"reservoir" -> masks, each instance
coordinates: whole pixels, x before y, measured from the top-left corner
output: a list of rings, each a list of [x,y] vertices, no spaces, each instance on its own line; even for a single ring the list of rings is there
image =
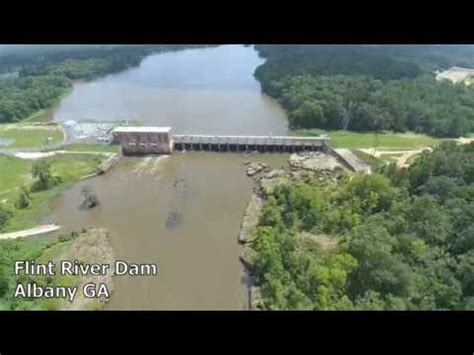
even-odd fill
[[[157,263],[158,276],[115,276],[115,290],[107,309],[246,309],[245,274],[238,258],[239,250],[237,238],[243,213],[252,193],[252,180],[245,175],[244,162],[248,160],[261,161],[277,169],[285,164],[288,156],[284,154],[260,154],[250,157],[234,153],[186,152],[167,156],[131,157],[125,158],[107,174],[77,183],[69,189],[53,203],[51,213],[46,219],[62,225],[65,231],[90,227],[108,228],[117,259],[132,263]],[[118,74],[110,75],[93,82],[76,84],[72,92],[51,113],[51,118],[57,121],[75,119],[114,120],[135,119],[146,125],[171,126],[175,133],[220,134],[283,135],[287,133],[287,122],[283,110],[277,103],[260,92],[260,86],[253,76],[254,69],[263,62],[252,47],[232,45],[157,54],[145,58],[140,66]],[[84,185],[92,186],[102,204],[91,210],[79,210],[81,190]]]

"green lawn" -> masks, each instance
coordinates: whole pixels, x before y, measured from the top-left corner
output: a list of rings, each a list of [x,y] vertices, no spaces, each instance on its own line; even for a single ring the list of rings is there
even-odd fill
[[[30,174],[31,162],[17,158],[3,155],[0,155],[0,200],[2,200],[4,195],[10,190],[29,182],[31,177]]]
[[[368,164],[375,170],[381,167],[387,163],[387,161],[385,161],[379,158],[376,158],[371,155],[359,150],[360,149],[351,149],[351,152],[356,156],[363,161]]]
[[[53,127],[24,128],[20,125],[15,125],[13,129],[11,125],[0,126],[0,139],[5,139],[15,141],[7,148],[29,148],[47,146],[47,144],[53,144],[62,142],[64,138],[63,132],[59,128]]]
[[[107,152],[114,153],[118,152],[119,147],[118,145],[110,144],[72,144],[64,147],[63,150],[72,151],[80,151],[101,152]]]
[[[34,180],[30,172],[34,161],[21,159],[12,157],[0,156],[0,204],[14,213],[3,232],[8,232],[33,227],[38,224],[41,218],[48,210],[50,201],[61,194],[64,189],[71,183],[80,179],[80,177],[93,173],[102,161],[104,157],[88,155],[79,155],[58,155],[53,157],[47,158],[51,166],[51,171],[53,175],[61,176],[62,183],[46,191],[31,193],[30,204],[26,209],[19,210],[15,206],[15,202],[18,195],[18,187],[24,185],[29,187]]]
[[[372,133],[360,133],[345,131],[330,131],[328,133],[331,145],[336,148],[371,148],[377,138],[378,142],[378,149],[413,149],[430,146],[435,144],[440,140],[423,134],[407,133],[381,133],[376,136]],[[308,136],[315,136],[325,132],[318,129],[295,130],[293,134]]]

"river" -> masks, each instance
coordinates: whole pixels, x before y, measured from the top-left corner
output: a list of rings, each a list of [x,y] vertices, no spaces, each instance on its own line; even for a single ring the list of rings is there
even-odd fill
[[[242,215],[252,192],[252,181],[244,174],[244,162],[250,158],[236,153],[218,153],[188,152],[159,157],[126,158],[107,174],[76,184],[55,201],[47,220],[59,223],[67,230],[98,226],[108,228],[117,258],[129,262],[158,263],[158,276],[134,277],[115,277],[115,290],[107,309],[243,309],[247,306],[244,271],[238,259],[239,247],[237,240]],[[158,54],[146,58],[139,67],[92,82],[76,84],[70,94],[52,112],[53,120],[90,119],[109,121],[113,120],[136,119],[147,125],[169,125],[178,133],[225,134],[283,134],[287,132],[285,114],[278,104],[261,93],[259,84],[253,77],[254,69],[263,62],[252,47],[233,45]],[[92,185],[100,200],[100,206],[88,211],[79,211],[80,191],[84,185]],[[283,166],[288,158],[283,154],[260,154],[250,159],[266,162],[276,168]]]

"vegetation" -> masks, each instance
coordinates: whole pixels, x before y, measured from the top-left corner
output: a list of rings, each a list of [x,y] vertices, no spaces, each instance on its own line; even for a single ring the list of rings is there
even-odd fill
[[[81,177],[94,172],[100,164],[103,158],[97,156],[77,154],[73,157],[65,155],[59,155],[34,161],[0,155],[0,193],[0,233],[34,227],[48,208],[49,201],[61,193],[68,184],[77,180]]]
[[[61,300],[57,299],[17,299],[13,297],[15,288],[18,283],[35,283],[42,286],[66,286],[73,283],[73,277],[69,276],[32,276],[21,274],[15,276],[13,266],[16,260],[37,260],[45,262],[45,255],[52,260],[59,250],[67,247],[76,234],[74,232],[70,235],[66,235],[59,238],[39,237],[33,239],[26,239],[4,240],[0,241],[0,310],[56,310],[60,308],[61,304]]]
[[[124,70],[130,67],[138,65],[145,56],[157,51],[179,50],[189,46],[80,46],[55,49],[50,48],[30,49],[20,53],[13,53],[0,57],[0,73],[18,72],[17,76],[7,77],[0,81],[0,122],[13,122],[25,119],[41,110],[49,107],[59,99],[72,85],[72,80],[91,80],[99,76]]]
[[[62,131],[58,128],[42,127],[33,127],[14,125],[8,125],[0,126],[0,139],[13,140],[12,144],[7,147],[10,148],[19,148],[46,147],[53,144],[61,143],[64,138]]]
[[[436,145],[440,140],[423,134],[381,132],[376,135],[373,133],[365,133],[336,130],[327,133],[330,139],[331,146],[338,148],[371,148],[376,141],[378,149],[414,149]],[[326,132],[318,129],[302,129],[294,131],[294,134],[305,136],[317,136]]]
[[[254,272],[262,289],[266,309],[474,309],[474,228],[474,144],[459,146],[452,142],[444,142],[431,153],[423,152],[409,169],[398,170],[393,164],[384,167],[376,174],[344,177],[339,182],[328,179],[310,179],[298,180],[277,188],[266,200],[260,225],[257,230],[258,237],[253,245],[257,255]],[[312,239],[301,237],[308,234],[329,236],[339,243],[335,249],[325,249]]]
[[[269,59],[257,69],[254,76],[261,82],[263,91],[279,100],[288,113],[290,128],[318,128],[334,130],[371,131],[393,130],[399,132],[411,131],[442,137],[459,137],[474,130],[474,88],[463,84],[455,85],[448,82],[439,82],[435,80],[434,75],[426,73],[423,66],[411,55],[400,58],[384,46],[373,48],[357,46],[267,46],[256,46],[260,53]]]
[[[95,152],[114,153],[118,152],[119,146],[115,144],[84,144],[78,143],[76,144],[71,144],[67,145],[63,148],[62,149],[67,151],[84,152]]]
[[[31,174],[32,173],[33,178],[38,179],[31,185],[31,191],[35,192],[47,190],[52,187],[58,184],[61,181],[52,176],[50,169],[50,163],[46,160],[38,160],[33,163]]]

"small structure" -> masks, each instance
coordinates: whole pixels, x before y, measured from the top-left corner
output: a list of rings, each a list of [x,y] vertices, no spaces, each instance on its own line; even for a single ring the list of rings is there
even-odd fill
[[[116,127],[112,132],[113,140],[121,145],[123,154],[125,155],[144,154],[170,154],[173,149],[173,140],[170,127],[151,127],[129,126]]]

